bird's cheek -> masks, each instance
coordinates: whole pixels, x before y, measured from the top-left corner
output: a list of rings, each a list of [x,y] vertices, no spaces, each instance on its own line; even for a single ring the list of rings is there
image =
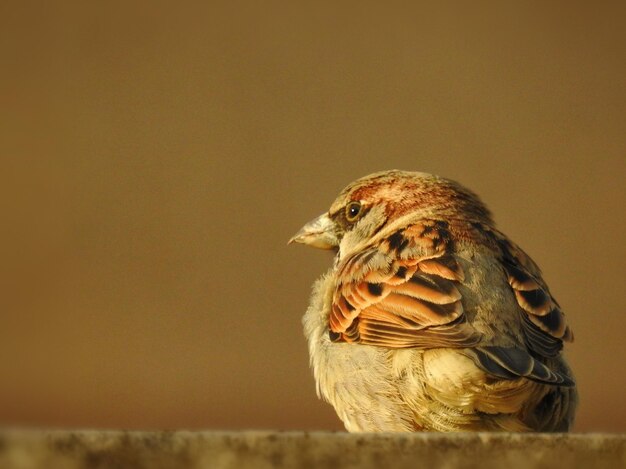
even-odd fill
[[[344,258],[348,257],[353,253],[357,251],[362,243],[363,239],[358,231],[353,230],[346,233],[341,239],[339,244],[338,259],[340,260]]]

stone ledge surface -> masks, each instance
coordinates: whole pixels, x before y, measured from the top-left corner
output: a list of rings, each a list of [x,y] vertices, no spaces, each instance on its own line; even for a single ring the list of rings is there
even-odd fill
[[[276,432],[254,431],[232,432],[199,431],[143,432],[138,431],[0,430],[0,469],[65,468],[181,468],[316,468],[321,467],[344,468],[503,468],[507,469],[571,467],[590,468],[626,468],[626,434],[528,434],[482,433],[437,434],[433,433],[399,434],[357,434],[314,432]]]

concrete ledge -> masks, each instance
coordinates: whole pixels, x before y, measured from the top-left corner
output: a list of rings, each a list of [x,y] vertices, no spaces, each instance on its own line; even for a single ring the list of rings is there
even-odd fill
[[[406,434],[356,434],[312,432],[193,432],[53,431],[2,430],[0,434],[0,468],[28,469],[33,468],[98,468],[119,467],[160,469],[193,468],[312,468],[321,467],[344,468],[470,468],[475,467],[500,469],[572,467],[591,468],[626,468],[626,434],[520,434],[488,433],[438,434],[428,433]]]

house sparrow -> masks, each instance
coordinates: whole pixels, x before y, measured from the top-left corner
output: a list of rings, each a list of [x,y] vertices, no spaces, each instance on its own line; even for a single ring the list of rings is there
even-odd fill
[[[303,322],[319,396],[331,404],[349,432],[452,431],[568,431],[572,424],[578,396],[572,374],[561,353],[563,342],[574,338],[557,301],[552,297],[537,265],[525,252],[495,228],[490,212],[475,194],[454,181],[425,173],[394,170],[372,174],[353,182],[342,191],[327,212],[308,223],[289,241],[335,251],[334,265],[316,283]]]

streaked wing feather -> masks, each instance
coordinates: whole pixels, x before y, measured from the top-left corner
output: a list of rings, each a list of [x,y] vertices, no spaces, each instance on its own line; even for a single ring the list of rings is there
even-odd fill
[[[481,226],[482,230],[492,237],[502,254],[502,264],[507,276],[508,282],[514,293],[520,307],[524,312],[523,330],[525,335],[526,345],[534,352],[545,357],[555,357],[561,350],[563,341],[573,341],[573,334],[558,303],[552,296],[542,277],[540,269],[528,255],[518,246],[512,242],[503,234],[486,226]]]
[[[394,348],[415,347],[465,347],[477,344],[482,336],[465,321],[460,293],[455,284],[463,279],[462,269],[452,254],[452,244],[445,221],[426,220],[393,233],[377,246],[353,256],[340,267],[340,278],[346,280],[338,285],[334,297],[330,319],[331,335],[335,340]]]
[[[492,346],[483,346],[470,349],[466,349],[464,353],[475,361],[477,365],[484,369],[491,374],[498,377],[506,379],[515,379],[519,377],[525,377],[531,380],[547,384],[565,386],[573,386],[574,382],[570,377],[557,371],[552,370],[526,352],[518,348],[511,348]]]

